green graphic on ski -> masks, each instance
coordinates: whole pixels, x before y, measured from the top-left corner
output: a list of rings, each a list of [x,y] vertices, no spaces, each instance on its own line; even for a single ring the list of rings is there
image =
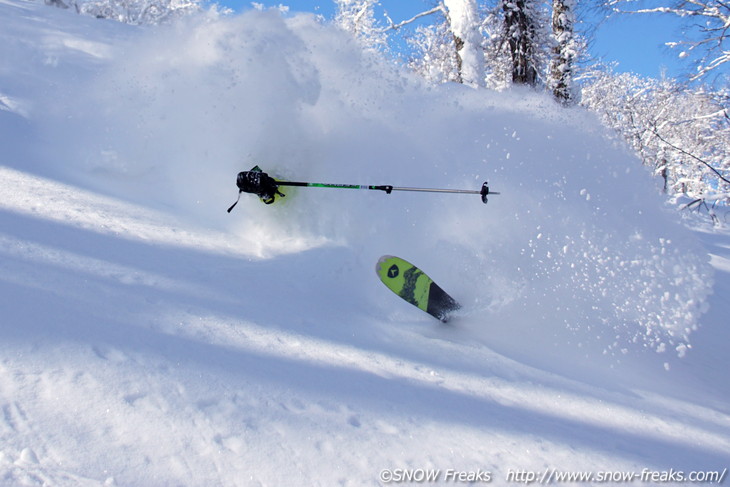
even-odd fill
[[[386,255],[380,258],[376,266],[376,272],[383,283],[392,291],[403,299],[433,316],[443,322],[447,322],[451,312],[458,310],[461,306],[426,274],[414,265],[398,257]]]

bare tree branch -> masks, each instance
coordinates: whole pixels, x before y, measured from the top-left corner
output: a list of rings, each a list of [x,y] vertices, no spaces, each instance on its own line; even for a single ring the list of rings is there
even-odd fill
[[[658,131],[655,124],[653,128],[653,133],[664,143],[674,149],[685,155],[690,157],[704,165],[717,175],[717,177],[726,183],[730,185],[730,181],[726,178],[716,169],[710,164],[701,158],[698,157],[671,143],[661,136]]]

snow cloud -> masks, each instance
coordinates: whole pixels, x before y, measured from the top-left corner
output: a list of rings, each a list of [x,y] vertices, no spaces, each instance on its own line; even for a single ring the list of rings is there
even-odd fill
[[[673,221],[636,158],[607,138],[595,119],[582,110],[557,107],[548,97],[526,90],[497,93],[451,85],[431,87],[372,53],[364,53],[348,36],[308,15],[285,16],[273,9],[227,18],[199,16],[121,44],[102,75],[89,78],[65,101],[74,117],[65,122],[54,150],[75,172],[76,180],[153,207],[173,209],[197,222],[261,240],[260,255],[275,255],[329,244],[351,248],[354,261],[366,264],[389,252],[415,261],[466,304],[469,327],[488,343],[523,341],[524,337],[561,351],[567,342],[617,356],[634,349],[681,350],[698,321],[711,286],[711,269],[687,232]],[[498,192],[485,208],[476,196],[407,194],[318,189],[292,191],[278,204],[268,208],[247,194],[231,216],[224,211],[236,197],[235,174],[257,164],[277,178],[320,182],[479,189],[485,179]]]

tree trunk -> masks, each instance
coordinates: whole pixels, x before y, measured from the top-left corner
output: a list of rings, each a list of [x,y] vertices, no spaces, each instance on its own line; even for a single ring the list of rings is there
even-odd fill
[[[529,10],[532,0],[505,0],[502,5],[505,16],[505,36],[509,47],[512,64],[512,82],[516,84],[524,84],[532,86],[537,85],[537,69],[535,63],[535,34],[536,30]]]
[[[450,29],[453,34],[456,48],[456,62],[458,70],[458,79],[462,83],[477,87],[483,87],[485,83],[485,67],[484,52],[481,45],[482,36],[479,31],[480,25],[476,0],[443,0],[448,12],[448,18]]]
[[[551,87],[555,99],[566,105],[572,103],[572,81],[574,50],[572,0],[553,0],[552,29],[555,44],[553,48],[553,57],[551,61]]]

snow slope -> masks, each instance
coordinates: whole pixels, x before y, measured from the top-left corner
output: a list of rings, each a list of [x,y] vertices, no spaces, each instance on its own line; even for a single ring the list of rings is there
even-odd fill
[[[430,87],[373,54],[361,52],[347,36],[309,16],[256,11],[225,19],[209,13],[168,27],[132,27],[84,17],[24,0],[0,0],[0,270],[0,485],[380,485],[399,469],[438,469],[444,483],[446,470],[489,472],[493,485],[514,484],[516,471],[563,472],[721,471],[730,466],[730,385],[726,379],[730,280],[730,236],[725,229],[687,230],[652,190],[649,174],[583,110],[566,110],[531,92],[490,93],[457,86]],[[478,189],[485,179],[499,192],[485,207],[476,196],[300,189],[270,208],[246,194],[231,215],[224,211],[236,198],[235,174],[256,164],[279,177],[327,182]],[[464,311],[446,327],[393,296],[375,277],[374,266],[381,254],[398,254],[420,265],[464,305]]]

